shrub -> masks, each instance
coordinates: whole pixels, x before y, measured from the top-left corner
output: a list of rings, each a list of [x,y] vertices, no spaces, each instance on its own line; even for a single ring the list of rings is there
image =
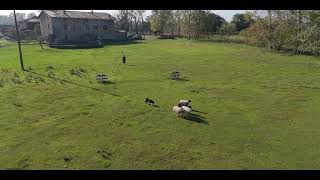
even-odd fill
[[[299,44],[298,49],[299,52],[315,55],[320,55],[320,27],[317,25],[315,25],[308,28],[304,31],[299,34],[298,37]]]
[[[32,74],[27,74],[26,78],[25,76],[25,81],[29,83],[32,82],[33,78]]]
[[[268,33],[269,35],[268,28],[268,24],[266,20],[258,20],[258,21],[253,24],[253,25],[246,29],[241,32],[241,35],[243,35],[248,38],[247,39],[249,44],[260,46],[260,47],[267,46],[268,42]]]

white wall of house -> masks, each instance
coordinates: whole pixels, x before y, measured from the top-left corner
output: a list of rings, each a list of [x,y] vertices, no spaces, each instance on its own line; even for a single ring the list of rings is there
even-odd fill
[[[44,13],[41,13],[40,19],[41,33],[43,37],[48,38],[50,34],[53,34],[55,38],[54,42],[73,41],[84,41],[97,39],[104,40],[121,40],[126,38],[125,33],[121,33],[117,32],[115,25],[113,20],[97,19],[88,19],[66,18],[51,18]]]

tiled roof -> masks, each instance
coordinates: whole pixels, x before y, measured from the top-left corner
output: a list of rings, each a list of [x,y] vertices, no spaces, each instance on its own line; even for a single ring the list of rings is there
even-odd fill
[[[114,20],[115,18],[111,16],[111,15],[107,13],[87,12],[73,11],[55,10],[43,10],[48,16],[56,18],[69,18],[86,19],[101,19],[110,20]]]

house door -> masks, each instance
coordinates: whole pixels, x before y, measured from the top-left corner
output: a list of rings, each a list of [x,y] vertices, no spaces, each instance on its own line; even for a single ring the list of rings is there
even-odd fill
[[[68,35],[66,33],[65,38],[66,42],[68,39]]]

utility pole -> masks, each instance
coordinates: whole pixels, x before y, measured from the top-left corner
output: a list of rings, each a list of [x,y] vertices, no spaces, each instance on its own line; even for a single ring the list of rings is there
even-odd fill
[[[16,29],[17,41],[19,50],[20,60],[21,69],[24,70],[25,70],[24,67],[22,54],[20,41],[18,27],[16,17],[15,10],[13,10],[14,12],[15,25]]]

